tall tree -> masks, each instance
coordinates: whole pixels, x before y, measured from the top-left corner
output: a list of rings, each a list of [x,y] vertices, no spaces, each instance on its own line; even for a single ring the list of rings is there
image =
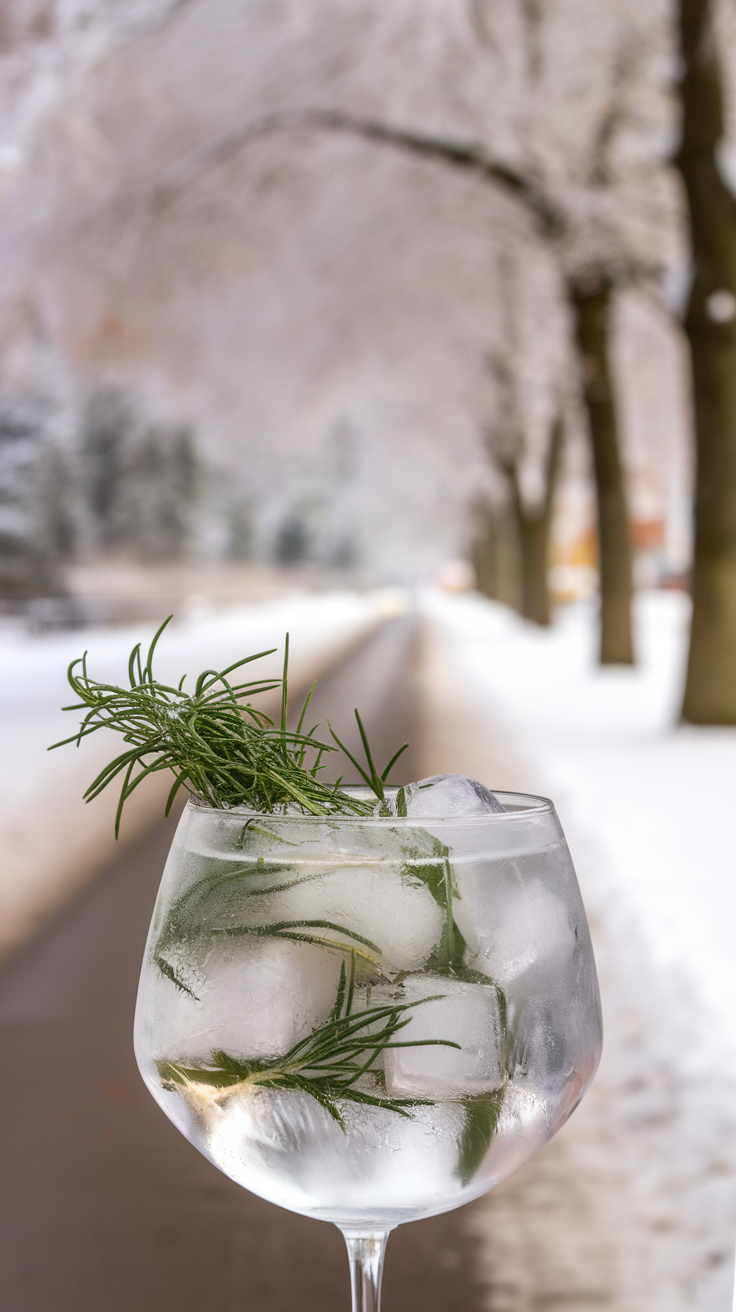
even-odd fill
[[[551,624],[551,602],[549,584],[549,550],[554,496],[562,450],[564,432],[562,419],[558,418],[553,427],[548,455],[545,484],[542,499],[530,506],[523,497],[517,464],[513,468],[514,501],[519,529],[521,568],[521,612],[524,617],[542,626]]]
[[[531,213],[538,233],[557,254],[569,304],[577,323],[576,342],[584,384],[583,392],[591,438],[598,510],[601,623],[600,659],[603,664],[634,663],[631,608],[633,589],[632,544],[613,383],[610,371],[611,301],[616,287],[656,273],[656,262],[641,257],[629,240],[620,211],[628,208],[620,202],[609,156],[626,113],[624,106],[633,67],[629,49],[616,65],[609,96],[595,126],[584,183],[576,189],[547,184],[539,169],[516,167],[492,158],[475,144],[409,130],[335,110],[319,109],[273,113],[201,148],[159,183],[155,203],[165,206],[198,173],[270,135],[307,128],[358,136],[388,147],[467,170],[510,195]],[[519,556],[526,583],[521,585],[521,610],[533,609],[533,617],[544,614],[543,587],[539,584],[540,526],[532,520],[527,524],[519,517]],[[486,556],[499,528],[489,523]],[[592,207],[580,202],[582,194],[595,201]],[[536,568],[537,581],[532,585],[530,569]],[[516,506],[524,509],[523,499],[516,495]]]
[[[303,304],[327,288],[335,318],[319,313],[320,350],[334,336],[326,372],[338,377],[340,351],[356,355],[342,324],[349,312],[366,341],[373,321],[356,313],[356,281],[348,265],[359,239],[374,252],[381,280],[397,248],[388,212],[417,248],[443,226],[460,266],[473,260],[474,242],[460,239],[462,199],[449,224],[443,216],[438,161],[473,172],[519,202],[518,222],[506,200],[494,209],[473,185],[457,184],[471,215],[486,211],[488,241],[478,245],[479,267],[495,244],[488,228],[506,215],[512,243],[530,230],[520,206],[535,214],[541,236],[562,237],[576,264],[611,253],[611,242],[594,240],[589,219],[596,206],[640,222],[641,208],[634,191],[652,193],[648,79],[640,59],[656,5],[624,0],[610,7],[563,0],[545,6],[537,0],[458,0],[448,5],[377,5],[307,4],[303,25],[266,19],[266,7],[213,0],[224,21],[212,30],[208,6],[168,4],[173,23],[159,24],[138,44],[131,31],[100,60],[96,55],[77,110],[92,129],[103,114],[114,171],[108,176],[95,162],[90,131],[88,161],[64,141],[62,109],[77,102],[80,72],[67,79],[70,88],[28,142],[19,138],[19,162],[4,211],[3,230],[24,252],[22,276],[3,272],[3,303],[25,304],[25,282],[35,286],[38,268],[55,266],[59,287],[40,302],[64,304],[68,330],[52,330],[106,376],[138,374],[156,353],[167,379],[191,378],[191,395],[211,390],[216,404],[202,406],[220,443],[232,432],[243,449],[262,421],[256,397],[263,379],[264,406],[272,406],[267,370],[279,370],[289,351],[274,349],[264,370],[255,362],[267,356],[261,341],[291,341],[295,283],[287,271],[291,240],[300,270],[308,265]],[[472,325],[461,294],[445,301],[444,324],[433,307],[422,314],[470,384],[458,392],[458,406],[480,412],[485,400],[470,377],[479,328],[493,342],[500,317],[490,295]],[[242,271],[274,267],[291,313],[267,313],[273,337],[256,330],[264,309],[260,282]],[[607,126],[598,141],[613,143],[611,185],[590,178],[591,145],[602,113]],[[274,405],[274,430],[287,441],[308,422],[295,397]],[[282,511],[279,493],[257,498],[260,539],[272,541]],[[440,284],[450,269],[443,257],[418,278],[413,253],[404,270],[416,292]],[[242,373],[236,346],[241,328],[227,332],[225,304],[259,344]],[[403,288],[402,276],[371,286],[368,261],[359,261],[370,306]],[[154,124],[148,109],[163,74],[172,94],[167,114]],[[382,356],[403,395],[403,354],[388,348],[384,314]],[[42,221],[27,224],[41,168],[52,205],[44,203]],[[368,197],[376,203],[376,220],[346,238]],[[428,168],[393,165],[390,148],[428,160]],[[458,485],[470,497],[469,461],[453,460]],[[191,260],[187,252],[206,248],[217,230],[217,259]],[[304,360],[305,396],[319,351],[309,330],[310,361]],[[240,76],[223,78],[223,59],[238,48]],[[399,215],[397,198],[405,183],[418,208]],[[318,139],[316,132],[362,137],[356,144]],[[436,370],[425,369],[415,388],[429,394]],[[362,388],[375,388],[367,379],[351,385],[349,405]],[[42,87],[47,54],[40,50],[38,86]],[[291,132],[293,140],[268,143],[265,137]],[[618,87],[618,113],[604,107]],[[385,432],[387,426],[368,417],[370,431]],[[462,333],[452,331],[450,318],[464,319]],[[27,88],[31,106],[38,93],[35,80]],[[269,442],[269,460],[278,458],[279,444]],[[305,482],[300,470],[292,472],[294,487]],[[232,391],[238,406],[220,404]],[[177,30],[180,13],[189,36]]]
[[[489,353],[488,363],[496,394],[495,419],[486,432],[486,444],[492,469],[502,475],[505,495],[480,509],[472,552],[479,591],[516,609],[524,618],[544,626],[551,622],[551,602],[548,578],[550,532],[554,489],[562,447],[563,427],[560,415],[551,423],[537,496],[531,498],[526,494],[522,472],[528,452],[523,388],[517,365],[523,349],[524,331],[514,293],[516,284],[507,265],[499,279],[508,349],[504,354]]]
[[[724,93],[709,0],[680,0],[680,33],[684,70],[681,86],[682,112],[682,141],[676,160],[684,181],[690,216],[693,278],[684,326],[691,347],[697,459],[691,641],[682,718],[697,724],[736,724],[736,203],[719,170],[718,150],[724,134]]]
[[[597,494],[598,558],[600,584],[600,660],[602,664],[632,664],[634,660],[631,611],[632,593],[632,546],[628,507],[618,432],[615,396],[609,361],[610,322],[613,286],[607,278],[572,285],[570,291],[576,314],[576,333],[583,373],[583,387],[590,434]]]
[[[472,552],[478,590],[484,595],[504,603],[519,611],[524,618],[545,627],[551,623],[551,600],[549,584],[549,554],[554,495],[560,468],[564,439],[564,419],[559,415],[553,424],[547,456],[542,497],[531,504],[523,494],[519,458],[496,458],[505,475],[509,495],[503,502],[479,508]]]
[[[520,545],[517,519],[511,499],[500,503],[479,507],[476,523],[476,532],[472,547],[472,562],[475,570],[477,590],[483,595],[522,612],[520,553]]]

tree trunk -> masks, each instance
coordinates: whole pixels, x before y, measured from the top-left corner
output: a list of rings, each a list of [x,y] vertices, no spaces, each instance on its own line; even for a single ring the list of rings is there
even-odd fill
[[[551,623],[551,606],[548,577],[549,569],[549,544],[554,492],[562,446],[563,424],[559,419],[554,426],[548,459],[544,498],[540,505],[530,508],[524,504],[516,465],[510,470],[519,534],[521,581],[521,615],[543,627]]]
[[[478,513],[478,523],[475,537],[473,541],[471,555],[472,564],[475,572],[476,588],[483,596],[494,600],[498,600],[498,562],[497,537],[494,508],[488,506]]]
[[[693,580],[693,611],[688,669],[682,714],[684,719],[697,724],[736,724],[736,203],[721,178],[716,153],[724,131],[722,82],[706,0],[680,0],[680,31],[685,72],[682,83],[683,135],[677,162],[683,177],[689,205],[694,276],[685,321],[692,357],[697,462]]]
[[[603,282],[590,289],[578,286],[572,289],[572,297],[577,319],[577,339],[584,371],[584,395],[592,446],[597,502],[601,629],[600,636],[600,664],[632,664],[634,660],[632,634],[632,550],[626,491],[620,453],[616,410],[608,356],[608,344],[612,290],[611,283]]]
[[[516,610],[521,610],[520,565],[520,546],[515,515],[511,506],[507,504],[490,508],[486,510],[474,543],[472,556],[478,591],[489,598],[507,605]]]

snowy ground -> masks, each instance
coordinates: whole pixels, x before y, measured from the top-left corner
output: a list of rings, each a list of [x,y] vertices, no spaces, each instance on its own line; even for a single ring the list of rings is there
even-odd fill
[[[637,609],[638,667],[600,669],[595,662],[596,629],[590,609],[569,609],[555,628],[544,632],[521,622],[508,609],[474,598],[434,599],[429,610],[452,632],[463,677],[485,691],[485,712],[523,758],[527,785],[552,792],[564,825],[595,835],[611,871],[647,935],[655,962],[687,968],[702,999],[716,1012],[736,1058],[736,811],[733,800],[736,777],[736,730],[678,725],[690,603],[682,593],[656,592],[639,595]]]
[[[137,641],[149,644],[154,624],[133,628],[89,630],[39,638],[8,626],[0,635],[0,849],[4,855],[0,872],[0,956],[17,946],[74,893],[114,852],[113,819],[116,802],[112,789],[89,807],[82,803],[82,792],[120,746],[99,733],[77,750],[72,745],[47,754],[47,745],[73,732],[73,718],[59,709],[73,700],[65,678],[69,662],[89,648],[90,672],[100,680],[125,681],[128,652]],[[284,632],[291,631],[291,686],[304,688],[327,665],[404,602],[394,593],[294,593],[270,602],[241,607],[171,626],[159,647],[155,669],[159,678],[177,682],[186,670],[194,675],[216,663],[220,669],[243,655],[278,645],[280,653],[259,663],[252,676],[259,679],[281,671]],[[160,812],[169,783],[163,775],[131,799],[121,838],[130,840]]]
[[[429,719],[426,766],[475,773],[490,785],[528,788],[554,797],[575,858],[593,927],[602,985],[607,1042],[597,1083],[569,1124],[535,1160],[480,1204],[474,1215],[493,1312],[529,1312],[538,1308],[615,1309],[619,1312],[727,1312],[731,1307],[736,1199],[736,957],[731,948],[736,919],[734,811],[730,795],[736,773],[736,731],[676,726],[689,619],[686,598],[672,592],[641,595],[637,612],[639,667],[601,671],[595,665],[595,621],[589,609],[569,610],[549,633],[525,624],[502,607],[469,596],[424,598],[429,631],[424,676]]]
[[[531,1163],[465,1214],[478,1241],[490,1312],[530,1312],[556,1308],[592,1312],[730,1312],[736,1208],[736,961],[730,947],[736,912],[730,785],[736,765],[736,731],[676,726],[687,626],[687,601],[677,594],[645,594],[638,601],[639,667],[601,671],[595,665],[595,616],[587,609],[567,610],[549,633],[527,626],[505,609],[473,596],[424,596],[427,639],[421,676],[424,699],[422,774],[455,769],[497,785],[553,795],[570,842],[593,927],[604,1001],[606,1046],[598,1079],[571,1121]],[[61,904],[110,855],[113,800],[84,809],[80,792],[108,755],[108,745],[44,754],[48,742],[70,730],[57,708],[65,701],[64,666],[87,645],[95,674],[120,678],[131,642],[150,636],[150,628],[33,639],[8,630],[0,639],[0,719],[4,748],[0,762],[0,843],[5,856],[0,881],[0,948],[12,946]],[[166,678],[280,642],[287,625],[292,632],[294,681],[303,683],[402,602],[391,594],[291,596],[177,626],[161,650],[160,674]],[[162,805],[154,788],[127,823],[130,836]]]

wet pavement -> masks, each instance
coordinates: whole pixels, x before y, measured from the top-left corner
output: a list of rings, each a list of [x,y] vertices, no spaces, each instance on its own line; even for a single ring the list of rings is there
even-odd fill
[[[243,1190],[220,1174],[183,1139],[151,1100],[137,1072],[132,1052],[132,1022],[139,967],[160,875],[175,826],[171,820],[126,852],[0,974],[0,1307],[5,1312],[289,1312],[348,1312],[349,1282],[342,1238],[334,1227],[284,1211]],[[339,735],[354,735],[351,710],[359,703],[380,766],[406,738],[416,737],[418,708],[413,670],[417,636],[413,619],[392,619],[321,681],[312,721],[330,717]],[[475,1274],[481,1241],[468,1223],[474,1206],[398,1229],[388,1245],[383,1312],[482,1312],[485,1293]],[[417,776],[420,764],[407,752],[396,772],[396,783]]]

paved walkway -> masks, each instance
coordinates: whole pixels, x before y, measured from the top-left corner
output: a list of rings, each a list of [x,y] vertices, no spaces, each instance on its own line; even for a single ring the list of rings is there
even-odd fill
[[[163,1116],[143,1086],[133,1060],[131,1033],[138,970],[159,878],[174,826],[166,823],[121,856],[59,919],[0,975],[0,1116],[3,1129],[0,1168],[0,1306],[4,1312],[239,1312],[348,1312],[349,1286],[342,1238],[334,1227],[286,1212],[237,1187],[202,1158]],[[360,703],[378,759],[387,759],[404,738],[415,737],[416,701],[410,674],[416,626],[409,618],[390,621],[322,683],[315,719],[329,712],[338,731],[349,732],[353,706]],[[465,1222],[465,1210],[402,1228],[391,1238],[386,1272],[384,1312],[482,1312],[482,1289],[474,1277],[477,1242]],[[416,777],[417,762],[405,760],[405,778]]]
[[[154,632],[153,622],[132,627],[51,633],[40,639],[19,628],[3,630],[0,642],[0,867],[0,962],[40,931],[103,867],[119,858],[122,849],[157,823],[170,785],[165,775],[154,776],[128,800],[119,844],[114,839],[115,791],[110,788],[90,807],[83,803],[83,791],[119,749],[114,736],[96,732],[80,745],[48,753],[47,746],[74,733],[75,720],[59,709],[73,700],[66,678],[67,665],[88,647],[90,674],[112,684],[126,679],[129,651],[139,641],[146,652]],[[291,675],[294,686],[308,683],[356,645],[382,620],[397,613],[404,603],[401,595],[390,590],[364,593],[305,593],[177,622],[166,633],[156,652],[155,672],[163,682],[178,683],[181,673],[215,665],[221,670],[245,653],[279,648],[250,669],[252,678],[278,677],[282,671],[284,631],[291,630]],[[269,713],[279,713],[278,696],[263,695],[260,704]]]
[[[0,1116],[3,1129],[0,1168],[0,1306],[4,1312],[302,1312],[348,1312],[349,1294],[342,1240],[335,1228],[277,1209],[234,1185],[199,1156],[162,1115],[144,1089],[135,1068],[130,1035],[138,969],[155,892],[173,828],[169,824],[130,849],[0,976]],[[398,1228],[388,1249],[383,1312],[707,1312],[730,1312],[736,1155],[736,1093],[728,1075],[713,1064],[707,1017],[694,1001],[686,979],[652,964],[640,930],[612,884],[594,838],[583,830],[569,833],[593,925],[604,996],[607,1047],[597,1082],[567,1126],[524,1168],[483,1200],[442,1217]],[[499,787],[535,786],[509,724],[482,704],[447,635],[429,626],[415,683],[416,627],[409,619],[391,621],[324,680],[314,718],[330,715],[340,735],[351,733],[352,707],[360,702],[378,758],[385,760],[405,737],[416,744],[403,766],[406,779],[448,769],[474,774]]]

